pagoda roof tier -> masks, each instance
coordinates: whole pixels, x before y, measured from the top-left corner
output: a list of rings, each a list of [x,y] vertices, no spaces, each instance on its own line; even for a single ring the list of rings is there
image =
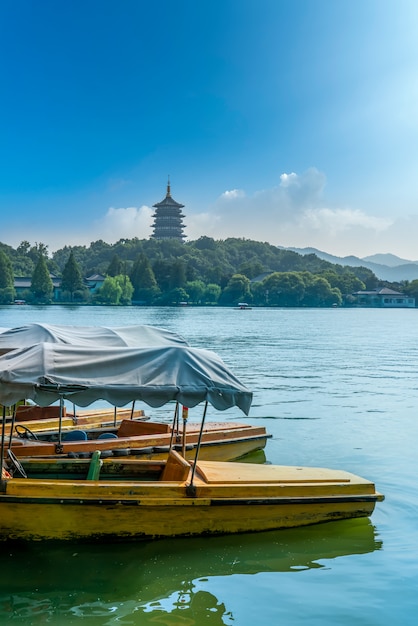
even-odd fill
[[[166,196],[162,201],[153,205],[153,207],[159,208],[162,207],[167,208],[171,207],[176,208],[183,208],[184,206],[183,204],[179,203],[176,201],[170,196]]]
[[[164,207],[164,210],[160,210],[155,212],[152,216],[153,218],[157,218],[162,219],[169,217],[168,218],[172,216],[174,218],[184,218],[185,216],[181,211],[173,207]],[[158,208],[161,209],[161,207]]]
[[[171,195],[171,191],[170,180],[168,180],[166,195],[166,197],[160,202],[153,205],[154,207],[159,208],[171,207],[179,209],[184,207],[184,205],[177,202],[173,199]]]

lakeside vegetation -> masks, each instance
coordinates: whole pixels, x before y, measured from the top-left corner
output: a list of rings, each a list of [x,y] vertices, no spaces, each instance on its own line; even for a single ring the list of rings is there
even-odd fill
[[[372,271],[364,267],[341,266],[321,259],[314,254],[303,255],[262,242],[238,238],[217,240],[204,236],[197,240],[183,243],[176,240],[122,239],[111,245],[99,239],[88,246],[66,246],[49,255],[46,244],[23,241],[16,249],[0,242],[0,304],[12,303],[16,299],[15,279],[24,277],[29,279],[30,286],[17,294],[28,303],[52,303],[54,299],[54,287],[51,276],[60,279],[60,289],[55,291],[55,302],[64,303],[128,305],[132,304],[155,305],[173,305],[180,304],[231,306],[243,301],[256,306],[351,306],[355,301],[353,294],[357,291],[388,287],[418,298],[418,281],[391,283],[379,280]],[[85,279],[93,275],[102,275],[105,279],[99,288],[92,290]]]

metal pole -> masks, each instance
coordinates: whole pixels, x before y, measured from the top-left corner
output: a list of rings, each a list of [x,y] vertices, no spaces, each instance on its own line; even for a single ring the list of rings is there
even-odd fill
[[[203,433],[205,420],[208,406],[208,401],[205,402],[204,410],[202,418],[201,428],[199,434],[198,442],[197,444],[195,457],[194,462],[192,466],[192,471],[191,478],[190,487],[193,491],[193,482],[195,474],[197,462],[201,444]]]
[[[178,417],[178,402],[176,402],[175,408],[172,425],[170,441],[169,448],[170,451],[172,448],[175,431],[176,424]]]
[[[63,396],[60,396],[60,400],[59,423],[58,437],[58,441],[55,447],[55,450],[57,454],[61,454],[63,452],[62,439],[62,420],[63,416],[64,400]]]
[[[10,450],[12,443],[13,431],[15,426],[16,410],[16,406],[15,404],[13,408],[12,421],[10,426],[10,430],[8,447]]]
[[[182,414],[183,423],[182,444],[182,455],[184,459],[186,456],[186,427],[188,416],[188,408],[183,405]]]
[[[6,408],[7,407],[3,406],[2,423],[2,429],[0,449],[1,459],[1,470],[0,487],[1,491],[5,491],[6,480],[3,478],[4,456],[5,429],[6,419]]]

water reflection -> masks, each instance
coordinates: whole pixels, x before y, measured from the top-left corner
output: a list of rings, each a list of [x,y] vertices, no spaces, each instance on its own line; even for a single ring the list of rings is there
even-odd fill
[[[228,582],[230,577],[263,573],[273,575],[283,572],[297,572],[314,568],[330,567],[330,560],[354,554],[365,554],[381,548],[381,542],[375,537],[375,530],[369,519],[336,522],[300,529],[278,531],[249,535],[169,540],[132,544],[93,545],[47,545],[37,544],[4,547],[0,559],[0,621],[35,625],[45,623],[70,624],[84,620],[92,625],[135,624],[191,625],[204,623],[212,625],[233,624],[233,616],[228,607]],[[217,577],[221,580],[216,597],[209,582]]]

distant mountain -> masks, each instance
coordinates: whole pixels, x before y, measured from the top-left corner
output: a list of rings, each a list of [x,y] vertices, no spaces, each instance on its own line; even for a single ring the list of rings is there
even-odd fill
[[[404,259],[389,253],[384,254],[377,254],[361,258],[364,261],[366,261],[379,264],[384,265],[391,267],[396,267],[401,265],[412,264],[418,264],[418,261],[412,261]]]
[[[369,269],[381,280],[385,280],[391,282],[400,282],[406,280],[413,280],[418,279],[418,262],[410,261],[397,257],[391,254],[378,254],[363,258],[352,256],[340,257],[332,255],[314,248],[296,248],[292,247],[287,249],[303,255],[311,254],[315,254],[320,258],[334,264],[339,264],[345,266],[357,267],[361,266]]]

